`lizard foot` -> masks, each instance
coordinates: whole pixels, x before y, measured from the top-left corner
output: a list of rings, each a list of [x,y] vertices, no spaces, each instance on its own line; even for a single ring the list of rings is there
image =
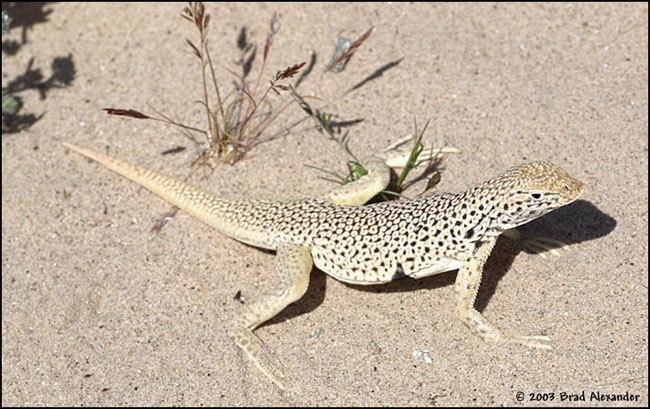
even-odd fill
[[[521,247],[526,251],[533,254],[538,254],[543,258],[547,257],[543,252],[550,252],[552,255],[560,257],[561,255],[559,250],[568,250],[568,245],[564,242],[546,237],[540,237],[524,239],[521,239],[521,233],[516,229],[509,229],[502,234],[507,238],[514,241],[519,241]]]
[[[413,136],[407,136],[397,141],[374,155],[374,156],[384,160],[389,167],[396,168],[402,168],[406,166],[412,149],[397,149],[401,146],[414,139]],[[438,148],[425,146],[418,157],[418,162],[439,158],[447,154],[456,153],[460,153],[459,149],[452,147],[444,147]]]
[[[541,349],[552,349],[551,342],[551,338],[547,336],[521,336],[503,335],[500,339],[501,342],[514,343],[527,346],[527,347]]]
[[[536,238],[526,239],[521,242],[523,249],[529,252],[535,254],[539,254],[543,258],[547,257],[543,252],[550,252],[552,255],[560,257],[561,255],[558,250],[564,250],[568,249],[568,245],[561,241],[545,237],[538,237]]]
[[[260,338],[255,335],[251,330],[246,328],[234,330],[229,334],[250,360],[266,377],[282,391],[285,391],[284,382],[285,376],[282,370],[282,364],[263,342]]]

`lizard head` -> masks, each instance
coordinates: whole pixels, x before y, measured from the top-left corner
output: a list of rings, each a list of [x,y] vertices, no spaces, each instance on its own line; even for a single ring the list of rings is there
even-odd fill
[[[571,176],[564,170],[550,161],[541,161],[528,163],[514,167],[486,184],[486,186],[497,187],[498,195],[502,199],[498,201],[496,216],[496,224],[499,229],[509,229],[526,223],[555,209],[568,204],[577,199],[584,192],[584,184]]]

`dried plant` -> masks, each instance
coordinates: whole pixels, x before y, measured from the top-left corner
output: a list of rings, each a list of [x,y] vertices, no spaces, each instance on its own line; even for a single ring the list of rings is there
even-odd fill
[[[187,44],[198,61],[201,72],[202,88],[202,98],[201,105],[205,108],[206,129],[184,124],[150,107],[158,116],[148,115],[132,109],[104,108],[108,114],[140,119],[151,119],[180,127],[187,138],[193,142],[201,149],[201,155],[192,163],[193,170],[202,165],[214,168],[219,162],[232,164],[243,157],[246,152],[256,143],[259,137],[265,130],[288,106],[289,99],[277,109],[273,109],[268,99],[270,91],[278,92],[287,89],[281,82],[296,75],[305,63],[296,64],[278,72],[261,95],[257,95],[261,79],[265,71],[267,61],[274,39],[280,27],[275,11],[270,20],[268,32],[266,36],[262,64],[254,87],[251,91],[246,78],[254,56],[254,50],[248,58],[242,58],[243,76],[224,68],[236,78],[235,90],[224,95],[222,93],[208,45],[208,35],[210,24],[210,16],[206,11],[202,2],[190,2],[180,15],[195,26],[199,35],[197,43],[186,38]],[[251,50],[244,37],[238,39],[238,46],[245,53]]]
[[[285,81],[294,77],[305,66],[306,62],[295,64],[277,72],[269,81],[269,85],[260,92],[260,88],[274,40],[280,29],[277,12],[273,13],[269,21],[268,30],[265,36],[261,67],[252,88],[247,80],[257,50],[247,42],[245,29],[241,32],[236,43],[242,53],[240,63],[243,73],[238,74],[225,67],[223,68],[235,77],[235,89],[223,95],[217,76],[216,69],[208,45],[208,36],[211,18],[202,2],[190,2],[182,11],[181,17],[188,21],[197,29],[198,41],[185,40],[199,64],[202,84],[202,98],[200,102],[205,111],[205,128],[187,125],[149,106],[157,115],[145,114],[134,109],[104,108],[108,114],[140,119],[150,119],[179,127],[186,138],[193,142],[200,153],[192,165],[193,170],[202,166],[213,168],[219,163],[227,163],[232,164],[242,158],[246,152],[261,141],[260,136],[296,99],[290,97],[273,105],[269,100],[270,90],[275,95],[285,96],[290,89]],[[370,28],[356,40],[334,61],[334,65],[351,57],[372,33],[374,28]],[[303,81],[306,73],[311,71],[315,62],[315,53],[312,54],[309,66],[296,82],[296,85]]]

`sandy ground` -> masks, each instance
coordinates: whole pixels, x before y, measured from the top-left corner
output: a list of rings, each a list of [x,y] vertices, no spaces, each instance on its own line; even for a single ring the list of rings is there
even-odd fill
[[[175,155],[160,155],[169,148],[191,145],[178,129],[155,122],[107,116],[101,107],[147,109],[148,103],[189,123],[203,126],[199,70],[183,38],[197,38],[192,26],[178,16],[183,4],[78,5],[59,3],[23,9],[9,5],[20,25],[2,39],[19,45],[12,56],[3,52],[3,87],[29,70],[41,70],[42,78],[26,75],[23,113],[43,117],[21,131],[2,135],[2,404],[13,405],[558,405],[563,393],[585,396],[577,405],[647,405],[648,371],[648,12],[647,5],[562,5],[264,4],[208,5],[212,18],[210,40],[224,90],[233,78],[223,67],[238,71],[236,39],[245,27],[248,41],[259,45],[252,78],[260,67],[262,46],[272,11],[277,10],[281,27],[270,54],[264,82],[278,69],[308,59],[311,50],[318,52],[317,66],[299,90],[328,102],[377,70],[383,73],[328,107],[343,120],[363,120],[349,127],[352,151],[370,153],[413,131],[413,119],[432,119],[424,140],[458,147],[463,153],[445,160],[439,191],[461,190],[526,159],[552,159],[587,184],[582,199],[526,226],[525,236],[551,236],[570,245],[559,255],[530,253],[502,238],[489,261],[477,304],[487,317],[514,333],[551,335],[555,343],[552,352],[497,346],[479,340],[454,318],[453,272],[418,281],[405,280],[382,287],[360,288],[339,283],[315,269],[307,295],[256,332],[287,366],[290,392],[283,397],[242,356],[226,334],[226,321],[242,308],[233,297],[240,289],[249,298],[273,284],[274,255],[231,240],[181,213],[157,235],[148,233],[155,219],[171,208],[153,194],[64,149],[59,142],[75,142],[180,178],[188,174],[192,148]],[[261,144],[236,165],[219,167],[209,178],[193,177],[193,182],[225,197],[292,198],[322,194],[335,186],[305,164],[341,169],[346,156],[305,121],[286,136]],[[372,25],[377,28],[342,74],[321,72],[338,36],[357,37]],[[594,393],[639,395],[637,401],[590,401]],[[48,81],[55,58],[73,81]],[[284,125],[305,117],[294,105],[277,125]],[[417,349],[429,351],[430,363],[413,357]],[[407,193],[416,194],[425,184],[420,180]]]

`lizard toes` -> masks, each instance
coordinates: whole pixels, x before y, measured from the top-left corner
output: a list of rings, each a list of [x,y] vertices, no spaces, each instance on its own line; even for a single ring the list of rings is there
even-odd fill
[[[540,335],[538,336],[507,336],[503,338],[503,341],[508,342],[520,344],[531,348],[544,349],[552,349],[551,338],[547,336]]]
[[[261,372],[274,384],[281,390],[285,390],[284,384],[283,380],[286,378],[282,369],[283,366],[281,362],[269,348],[250,330],[245,328],[232,331],[231,336],[249,359],[257,368]]]

